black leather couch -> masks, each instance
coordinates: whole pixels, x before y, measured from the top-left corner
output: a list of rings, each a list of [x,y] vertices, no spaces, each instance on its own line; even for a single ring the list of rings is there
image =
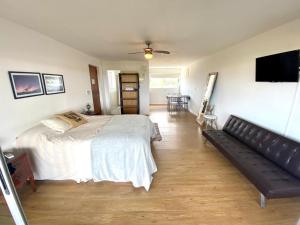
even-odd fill
[[[255,185],[260,192],[260,203],[261,207],[265,207],[266,199],[300,196],[300,144],[290,139],[235,116],[231,115],[224,126],[222,130],[204,130],[203,135],[208,140],[219,150]]]

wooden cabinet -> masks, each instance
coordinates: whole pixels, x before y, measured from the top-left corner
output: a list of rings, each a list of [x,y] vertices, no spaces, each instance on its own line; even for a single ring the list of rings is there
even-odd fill
[[[137,73],[120,73],[119,76],[120,87],[120,91],[121,113],[124,114],[139,114],[139,74]]]
[[[15,158],[12,159],[7,162],[10,162],[15,169],[15,171],[11,176],[15,186],[17,189],[23,187],[24,183],[25,185],[28,180],[30,183],[31,187],[33,191],[36,191],[36,188],[34,179],[32,171],[30,162],[26,153],[21,153],[23,154],[16,155]]]
[[[12,179],[14,184],[17,189],[22,188],[24,184],[26,184],[28,180],[29,181],[31,185],[32,190],[35,191],[36,191],[36,187],[34,177],[32,171],[30,162],[28,157],[26,153],[22,153],[18,154],[12,153],[16,156],[12,159],[8,160],[8,163],[11,163],[12,167],[16,170],[11,174]]]

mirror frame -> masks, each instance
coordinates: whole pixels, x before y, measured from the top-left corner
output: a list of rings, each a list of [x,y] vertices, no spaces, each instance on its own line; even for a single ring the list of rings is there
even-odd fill
[[[206,112],[208,106],[210,102],[210,100],[213,94],[215,86],[218,76],[218,72],[210,72],[208,76],[206,87],[200,108],[199,113],[196,120],[200,125],[202,128],[204,125],[204,116]],[[214,78],[212,89],[211,87],[211,92],[208,98],[206,100],[206,92],[208,91],[208,87],[210,80],[212,76],[215,76],[215,80]]]

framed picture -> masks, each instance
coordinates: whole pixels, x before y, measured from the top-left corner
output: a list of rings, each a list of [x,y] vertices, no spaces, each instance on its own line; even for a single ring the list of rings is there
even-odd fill
[[[32,72],[20,72],[8,71],[12,88],[15,100],[16,99],[30,97],[34,96],[43,95],[44,93],[41,77],[40,73]]]
[[[65,93],[65,88],[64,84],[63,75],[51,74],[43,74],[44,85],[45,87],[45,91],[47,95],[54,94]]]

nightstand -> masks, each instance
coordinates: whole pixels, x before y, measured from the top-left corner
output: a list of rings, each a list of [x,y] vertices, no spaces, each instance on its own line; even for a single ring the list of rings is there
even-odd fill
[[[89,116],[100,115],[98,114],[93,111],[86,111],[81,114],[83,114]]]
[[[22,188],[27,182],[30,182],[31,187],[34,192],[36,191],[36,187],[34,178],[31,167],[30,161],[28,157],[27,153],[23,152],[21,153],[13,153],[14,157],[15,158],[9,159],[8,158],[7,163],[11,163],[12,166],[15,170],[11,175],[14,184],[16,189]]]

